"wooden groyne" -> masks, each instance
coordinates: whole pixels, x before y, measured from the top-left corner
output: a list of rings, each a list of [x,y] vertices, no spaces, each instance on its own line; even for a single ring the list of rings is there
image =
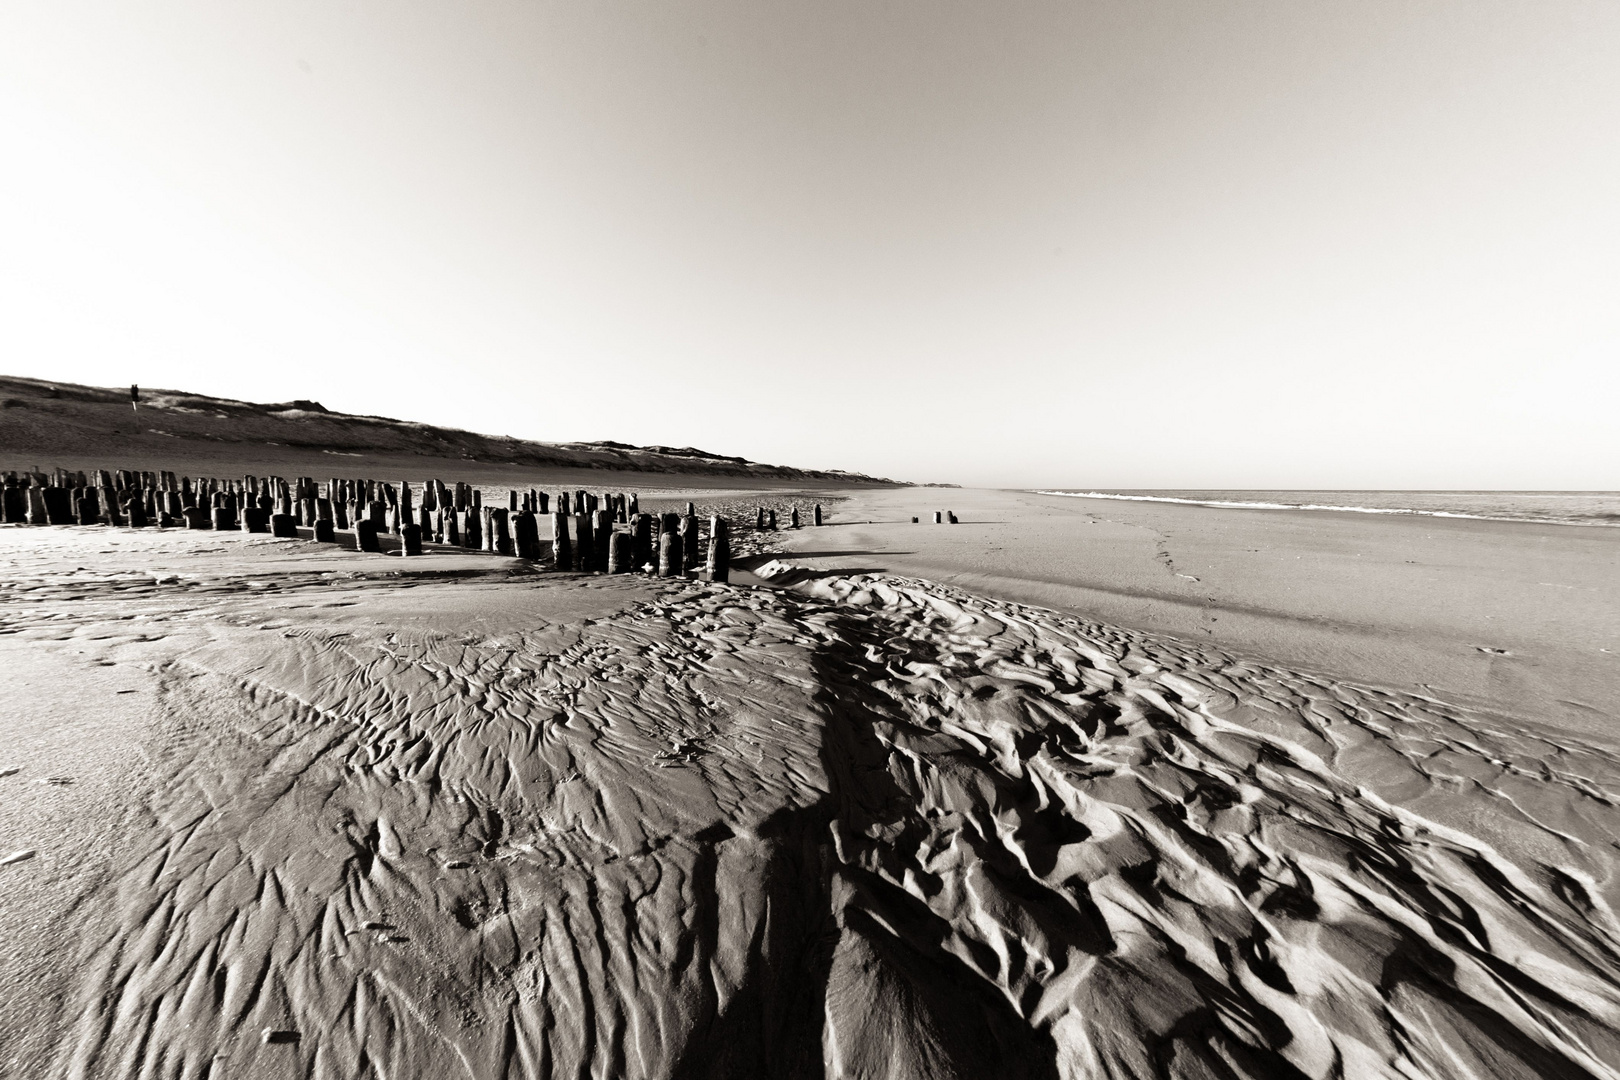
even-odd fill
[[[694,503],[686,502],[683,513],[643,513],[636,493],[512,490],[486,503],[484,493],[473,485],[429,480],[418,485],[364,479],[257,476],[234,478],[190,477],[167,471],[96,470],[76,471],[0,473],[0,523],[35,526],[76,526],[234,531],[337,544],[359,551],[414,557],[452,549],[472,550],[519,558],[546,568],[577,573],[641,573],[665,577],[695,576],[722,582],[729,580],[731,527],[720,513],[702,520]],[[776,530],[776,510],[758,507],[755,514],[757,530]],[[790,509],[792,528],[800,527],[797,506]],[[813,507],[814,523],[821,525],[821,506]]]

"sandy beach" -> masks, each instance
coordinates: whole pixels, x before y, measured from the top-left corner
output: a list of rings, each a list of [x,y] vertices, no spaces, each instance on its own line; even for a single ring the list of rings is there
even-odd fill
[[[852,493],[824,530],[791,537],[786,546],[804,566],[911,573],[985,594],[1087,615],[1119,625],[1218,646],[1333,675],[1436,697],[1588,734],[1615,737],[1620,716],[1620,529],[1349,513],[1264,511],[1069,498],[1011,491],[914,488]],[[954,509],[962,524],[933,526],[935,509]]]
[[[244,533],[0,527],[0,705],[11,719],[0,741],[0,1070],[9,1076],[1256,1077],[1620,1076],[1619,758],[1601,723],[1601,667],[1565,715],[1520,709],[1541,681],[1581,669],[1551,648],[1599,615],[1570,601],[1487,638],[1483,621],[1562,557],[1566,573],[1596,568],[1608,534],[1574,529],[1541,569],[1491,579],[1494,601],[1453,602],[1485,573],[1458,554],[1501,549],[1491,529],[1460,529],[1411,574],[1431,576],[1427,605],[1389,572],[1419,534],[1346,530],[1288,517],[1155,525],[1024,495],[930,490],[853,494],[823,527],[785,537],[802,554],[757,568],[771,587],[538,572],[520,559],[439,551],[411,561]],[[1529,675],[1501,684],[1458,651],[1474,639],[1536,660]],[[951,506],[960,526],[910,525],[907,507]]]

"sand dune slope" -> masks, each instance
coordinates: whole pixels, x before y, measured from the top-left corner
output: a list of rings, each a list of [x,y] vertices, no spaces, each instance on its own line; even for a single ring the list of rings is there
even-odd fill
[[[1440,702],[1330,682],[909,579],[812,578],[787,591],[557,579],[364,575],[254,576],[232,541],[169,583],[17,559],[0,625],[9,657],[51,657],[140,675],[156,710],[106,873],[75,872],[85,855],[44,834],[27,840],[39,856],[0,868],[0,885],[31,873],[66,880],[76,956],[53,966],[24,1032],[18,1004],[0,1007],[16,1075],[229,1077],[957,1077],[1616,1076],[1620,1056],[1620,926],[1613,917],[1619,772],[1609,749],[1480,719]]]

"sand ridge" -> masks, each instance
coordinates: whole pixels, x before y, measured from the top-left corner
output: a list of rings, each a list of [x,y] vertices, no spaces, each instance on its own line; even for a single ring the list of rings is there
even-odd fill
[[[8,654],[139,677],[155,712],[105,875],[75,875],[82,854],[9,818],[0,848],[38,852],[0,873],[53,875],[67,884],[77,955],[60,959],[25,1032],[16,1002],[0,1007],[0,1063],[11,1075],[86,1076],[1614,1076],[1620,1063],[1620,930],[1614,847],[1620,779],[1611,745],[1390,690],[1350,684],[905,577],[783,574],[780,589],[512,573],[408,574],[290,541],[152,535],[88,570],[78,551],[44,555],[16,530],[0,533],[9,584],[0,629]],[[69,529],[50,534],[106,546],[105,534]],[[0,782],[34,784],[35,766]]]

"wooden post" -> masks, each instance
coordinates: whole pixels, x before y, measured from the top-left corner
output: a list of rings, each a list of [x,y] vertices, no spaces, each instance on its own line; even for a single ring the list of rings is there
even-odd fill
[[[313,528],[313,540],[321,543],[336,543],[336,538],[334,524],[330,519],[317,519]]]
[[[653,533],[653,523],[650,515],[637,512],[631,523],[634,540],[632,550],[632,565],[638,571],[655,560]]]
[[[536,520],[533,511],[523,511],[515,515],[512,522],[513,528],[513,541],[517,557],[531,561],[538,561],[540,557],[540,544]]]
[[[559,510],[551,515],[553,536],[553,554],[554,568],[560,572],[573,569],[573,557],[567,525],[568,516]]]
[[[271,534],[278,538],[298,538],[296,519],[290,514],[277,513],[270,516]]]
[[[422,555],[421,531],[418,525],[412,524],[401,525],[400,533],[401,541],[400,555],[405,556],[418,556]]]
[[[765,530],[765,512],[764,507],[756,506],[756,530]]]
[[[590,572],[594,569],[595,559],[595,539],[589,512],[580,512],[573,515],[573,526],[575,535],[574,554],[574,567],[579,572]]]
[[[767,527],[769,531],[777,531],[777,525],[776,512],[773,508],[768,511],[767,518]]]
[[[542,491],[537,493],[538,504],[537,507],[537,513],[542,514],[548,514],[550,511],[549,507],[550,497],[548,493]]]
[[[663,531],[659,538],[659,551],[657,575],[662,578],[683,576],[682,544],[679,534],[673,531]]]
[[[708,581],[724,583],[729,581],[729,569],[730,553],[727,523],[723,517],[715,515],[711,518],[710,537],[705,576]]]
[[[689,513],[681,518],[679,533],[682,542],[683,560],[683,568],[688,570],[696,568],[701,558],[701,552],[698,517]]]
[[[935,511],[933,515],[933,520],[935,524],[942,523],[942,515],[940,511]]]
[[[379,553],[381,549],[378,538],[378,529],[376,523],[368,518],[356,522],[353,530],[356,543],[356,549],[361,552]]]
[[[509,527],[509,511],[504,508],[496,507],[489,510],[490,517],[489,522],[493,538],[491,545],[492,550],[501,555],[512,556],[514,549]]]
[[[594,539],[593,556],[590,569],[603,573],[607,573],[611,550],[611,538],[614,534],[612,510],[606,509],[606,499],[600,505],[604,507],[593,512],[592,517]]]
[[[213,529],[217,531],[231,530],[235,528],[235,514],[226,506],[217,506],[212,508],[210,516]]]
[[[820,504],[816,504],[813,513],[813,524],[818,527],[822,525],[823,519],[822,509]]]
[[[790,525],[792,529],[796,529],[800,528],[800,523],[799,512],[796,506],[791,511]]]
[[[608,570],[608,574],[619,574],[630,572],[632,568],[632,551],[634,540],[631,534],[624,532],[614,532],[610,536]]]
[[[691,501],[686,502],[685,515],[687,517],[695,517],[695,504]]]
[[[947,518],[949,524],[958,524],[958,517],[952,512],[947,511]]]

